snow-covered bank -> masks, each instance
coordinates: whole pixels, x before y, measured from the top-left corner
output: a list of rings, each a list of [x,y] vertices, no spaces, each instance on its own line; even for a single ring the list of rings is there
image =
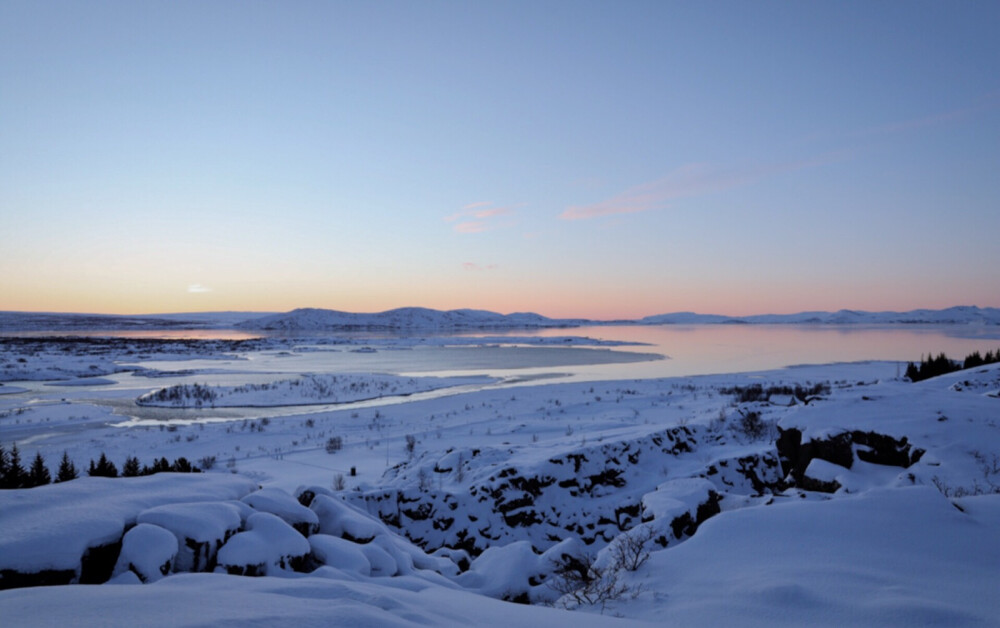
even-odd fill
[[[416,393],[464,385],[490,383],[496,379],[479,376],[453,377],[403,377],[384,374],[309,374],[298,378],[253,385],[227,386],[177,385],[144,394],[137,399],[138,405],[173,407],[225,407],[229,406],[258,407],[343,403],[392,396],[408,396]]]

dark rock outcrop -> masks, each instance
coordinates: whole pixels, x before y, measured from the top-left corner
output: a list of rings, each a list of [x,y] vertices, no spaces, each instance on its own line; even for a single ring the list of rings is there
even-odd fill
[[[805,477],[805,472],[812,459],[822,459],[850,470],[854,462],[855,452],[860,460],[871,463],[906,468],[920,460],[925,450],[912,447],[905,436],[899,439],[872,431],[845,431],[820,440],[812,439],[803,444],[801,431],[795,428],[782,429],[778,427],[780,435],[776,443],[783,472],[788,479],[789,475],[796,485],[809,490],[820,490],[830,493],[830,482],[823,483]]]

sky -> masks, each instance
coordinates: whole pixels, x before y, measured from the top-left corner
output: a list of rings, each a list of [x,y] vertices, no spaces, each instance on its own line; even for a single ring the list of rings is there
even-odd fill
[[[0,310],[142,313],[238,310],[283,311],[306,306],[368,313],[406,306],[536,312],[553,317],[629,318],[678,311],[741,315],[839,309],[900,310],[1000,303],[1000,2],[686,2],[658,1],[352,2],[59,2],[6,0],[0,4]]]

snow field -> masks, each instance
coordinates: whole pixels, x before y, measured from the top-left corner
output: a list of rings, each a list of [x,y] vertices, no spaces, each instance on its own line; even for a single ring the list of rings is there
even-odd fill
[[[149,604],[147,622],[164,624],[170,598],[189,594],[194,604],[214,590],[218,601],[205,615],[184,610],[173,617],[178,625],[204,625],[224,617],[302,626],[332,612],[363,625],[488,625],[506,617],[529,625],[612,624],[611,614],[660,625],[999,625],[994,591],[1000,566],[1000,405],[992,393],[1000,388],[1000,366],[995,365],[912,384],[892,379],[896,364],[870,363],[804,367],[759,374],[528,386],[484,391],[392,406],[170,428],[91,428],[83,444],[70,433],[26,442],[25,453],[39,448],[51,462],[68,448],[80,467],[102,450],[119,462],[125,455],[215,458],[215,467],[200,481],[223,483],[196,499],[173,473],[142,501],[123,479],[121,489],[87,489],[98,477],[24,491],[0,491],[0,530],[31,530],[30,539],[0,536],[0,557],[16,556],[16,568],[76,568],[31,521],[46,519],[78,557],[89,547],[122,539],[115,582],[158,582],[144,586],[106,586],[89,596],[59,588],[19,589],[0,593],[0,613],[28,621],[28,601],[39,618],[56,621],[64,611],[50,601],[64,595],[118,626],[136,618],[138,604]],[[639,567],[615,572],[623,594],[595,605],[579,604],[550,585],[560,559],[587,560],[608,573],[615,543],[648,532],[647,557]],[[720,389],[761,382],[774,386],[828,381],[831,391],[805,404],[784,394],[744,404]],[[32,407],[26,439],[44,435],[37,429],[67,409]],[[217,570],[269,575],[263,578],[175,573],[211,565]],[[573,615],[551,609],[503,605],[489,597],[577,608]],[[144,525],[171,532],[179,548],[165,578],[161,568],[171,560],[168,538]],[[794,430],[801,435],[795,460],[778,438]],[[752,412],[762,421],[759,435],[740,428]],[[107,516],[79,517],[64,501]],[[147,555],[128,537],[149,535]],[[187,539],[208,545],[183,556]],[[343,447],[329,454],[325,445],[335,435]],[[790,467],[814,484],[795,483]]]

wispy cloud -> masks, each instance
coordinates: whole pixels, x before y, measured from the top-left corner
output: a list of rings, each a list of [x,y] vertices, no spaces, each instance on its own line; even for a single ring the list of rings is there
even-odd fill
[[[477,208],[492,205],[492,203],[487,201],[482,201],[478,202],[474,202],[463,206],[462,210],[465,211],[473,210]]]
[[[672,171],[662,178],[629,189],[608,199],[588,205],[570,206],[559,217],[566,220],[589,219],[609,215],[635,213],[664,208],[672,199],[699,195],[726,189],[741,182],[742,178],[738,173],[724,173],[715,171],[705,164],[689,164]]]
[[[453,228],[458,233],[477,233],[490,230],[499,226],[492,219],[502,216],[514,214],[514,206],[492,207],[492,202],[476,202],[465,206],[459,211],[444,218],[445,222],[456,222]]]
[[[460,211],[450,215],[444,219],[448,222],[453,222],[460,219],[467,218],[486,219],[488,218],[512,213],[512,209],[508,207],[500,207],[485,209],[481,207],[490,203],[478,203],[470,206],[467,206]]]
[[[481,265],[473,262],[465,262],[461,265],[465,271],[476,272],[489,271],[496,270],[499,266],[496,264]]]
[[[839,151],[807,159],[776,164],[749,166],[738,168],[723,169],[700,163],[687,164],[654,181],[636,186],[605,200],[587,205],[570,206],[560,214],[559,218],[566,220],[590,219],[605,216],[636,213],[667,208],[672,200],[701,196],[722,191],[750,183],[768,176],[832,162],[843,157],[847,151]]]
[[[454,231],[461,233],[477,233],[486,231],[490,228],[485,221],[468,221],[459,223],[454,226]]]
[[[205,293],[213,291],[211,288],[195,283],[197,284],[190,284],[187,289],[187,292],[192,293]]]
[[[853,135],[862,136],[883,135],[900,133],[939,125],[971,117],[979,113],[1000,107],[1000,91],[989,93],[979,104],[935,114],[880,125],[856,131]]]

